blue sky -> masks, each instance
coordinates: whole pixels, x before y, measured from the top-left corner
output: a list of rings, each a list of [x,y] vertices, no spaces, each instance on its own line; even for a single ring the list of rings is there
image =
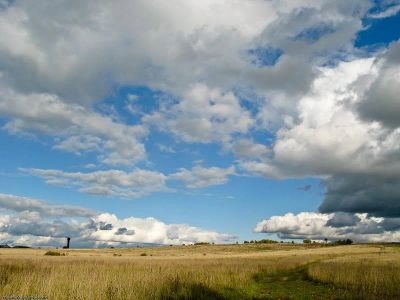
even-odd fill
[[[72,236],[76,246],[84,247],[146,243],[178,244],[205,241],[221,243],[267,238],[290,240],[308,238],[317,240],[351,238],[357,241],[392,241],[400,238],[400,207],[399,203],[400,167],[398,163],[400,126],[395,116],[400,110],[398,94],[400,67],[400,1],[301,1],[297,2],[263,1],[188,1],[178,7],[163,2],[154,7],[142,1],[121,1],[121,7],[112,7],[105,1],[95,6],[85,1],[75,6],[64,1],[48,6],[45,0],[33,8],[29,1],[0,1],[0,31],[4,37],[0,47],[0,242],[40,245],[61,245],[65,236]]]

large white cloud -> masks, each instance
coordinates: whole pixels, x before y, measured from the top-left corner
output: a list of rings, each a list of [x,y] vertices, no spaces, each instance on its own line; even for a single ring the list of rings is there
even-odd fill
[[[94,4],[89,1],[72,2],[68,1],[41,1],[34,3],[19,0],[1,11],[1,31],[3,38],[0,47],[4,59],[3,66],[8,69],[7,81],[23,90],[31,92],[50,92],[75,101],[83,98],[91,100],[97,99],[115,81],[124,84],[141,84],[162,86],[169,89],[184,86],[202,80],[213,83],[237,82],[237,73],[254,73],[241,58],[242,51],[257,43],[286,48],[295,57],[294,49],[300,50],[301,56],[316,50],[341,47],[346,43],[350,45],[352,37],[361,26],[360,18],[371,4],[365,1],[295,1],[252,1],[228,0],[186,1],[178,0],[167,3],[163,1],[120,1],[117,6],[105,1],[99,1]],[[304,30],[314,28],[322,23],[332,25],[335,31],[312,45],[292,39]],[[265,72],[267,82],[276,76]]]
[[[33,5],[28,1],[18,1],[1,12],[1,31],[3,38],[0,47],[2,54],[8,60],[3,63],[8,70],[7,81],[23,90],[29,91],[43,89],[69,99],[86,99],[92,101],[105,93],[113,81],[124,84],[139,84],[163,86],[181,86],[209,72],[211,67],[220,73],[227,72],[229,66],[217,58],[224,54],[227,60],[234,62],[236,66],[241,64],[237,52],[253,37],[261,33],[264,27],[276,17],[276,12],[270,3],[262,1],[176,1],[169,3],[162,1],[126,1],[114,5],[106,1],[100,1],[94,4],[89,1],[81,1],[77,2],[61,1],[54,3],[50,1],[41,1]]]
[[[298,106],[298,122],[292,121],[278,131],[276,140],[272,146],[270,156],[257,161],[244,161],[242,165],[244,169],[269,177],[320,176],[339,172],[368,170],[377,159],[377,155],[382,156],[386,150],[385,146],[396,147],[395,143],[391,146],[388,142],[396,132],[386,136],[385,140],[381,141],[384,131],[378,124],[363,122],[352,107],[358,102],[371,77],[377,76],[373,64],[373,59],[363,59],[342,63],[334,68],[322,68],[320,76],[315,80],[309,93],[300,99]]]
[[[365,94],[370,93],[369,87],[374,80],[381,80],[378,60],[375,64],[373,59],[361,59],[353,61],[340,63],[337,67],[321,69],[321,76],[314,81],[311,91],[301,99],[298,105],[298,122],[292,121],[278,131],[277,138],[271,149],[271,156],[260,161],[247,161],[243,163],[243,167],[266,176],[279,177],[326,175],[351,172],[399,174],[397,162],[390,159],[392,155],[400,150],[396,141],[400,131],[396,128],[387,128],[377,122],[369,122],[361,119],[356,108],[364,104]],[[380,104],[385,107],[385,102]]]
[[[112,224],[112,230],[99,230],[92,233],[91,237],[98,241],[105,241],[109,240],[113,241],[130,242],[139,242],[150,243],[169,244],[192,243],[204,241],[209,242],[226,242],[234,240],[234,235],[223,234],[194,227],[184,224],[166,224],[154,218],[136,218],[132,217],[123,219],[118,219],[115,215],[106,213],[99,215],[94,219],[96,223]],[[121,232],[125,234],[117,234]]]

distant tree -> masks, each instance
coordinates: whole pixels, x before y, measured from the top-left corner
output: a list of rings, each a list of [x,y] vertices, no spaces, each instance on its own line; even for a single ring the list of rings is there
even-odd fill
[[[305,244],[310,244],[311,242],[311,240],[309,239],[304,239],[303,242]]]
[[[246,240],[242,243],[247,244],[250,242]]]
[[[325,243],[329,242],[328,241],[328,239],[326,238],[324,238]]]
[[[277,241],[273,240],[265,239],[264,239],[257,241],[258,240],[253,241],[256,243],[261,244],[269,244],[278,243]]]
[[[338,245],[350,245],[354,242],[350,239],[345,239],[347,240],[339,240],[335,241],[335,243],[333,244]]]
[[[206,242],[198,242],[194,243],[194,245],[210,245],[210,243]]]

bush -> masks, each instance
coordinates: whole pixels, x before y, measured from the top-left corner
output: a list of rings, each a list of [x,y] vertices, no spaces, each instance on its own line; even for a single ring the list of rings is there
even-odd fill
[[[277,241],[273,240],[265,239],[263,239],[258,241],[256,240],[255,239],[254,243],[261,244],[273,244],[278,243]]]
[[[43,255],[50,256],[65,256],[65,253],[61,253],[56,251],[48,251]]]
[[[339,240],[334,243],[334,244],[339,245],[350,245],[354,242],[350,239],[345,239],[347,240]]]
[[[141,253],[140,256],[147,256],[147,253]]]

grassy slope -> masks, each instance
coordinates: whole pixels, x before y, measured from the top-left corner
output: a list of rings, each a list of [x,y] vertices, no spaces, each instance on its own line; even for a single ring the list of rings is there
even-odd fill
[[[0,296],[15,295],[44,295],[52,299],[342,299],[378,298],[385,299],[397,299],[400,295],[400,248],[371,245],[363,245],[332,247],[323,247],[311,245],[216,245],[214,246],[188,246],[135,249],[72,250],[62,251],[66,256],[44,256],[45,250],[33,249],[0,249]]]

